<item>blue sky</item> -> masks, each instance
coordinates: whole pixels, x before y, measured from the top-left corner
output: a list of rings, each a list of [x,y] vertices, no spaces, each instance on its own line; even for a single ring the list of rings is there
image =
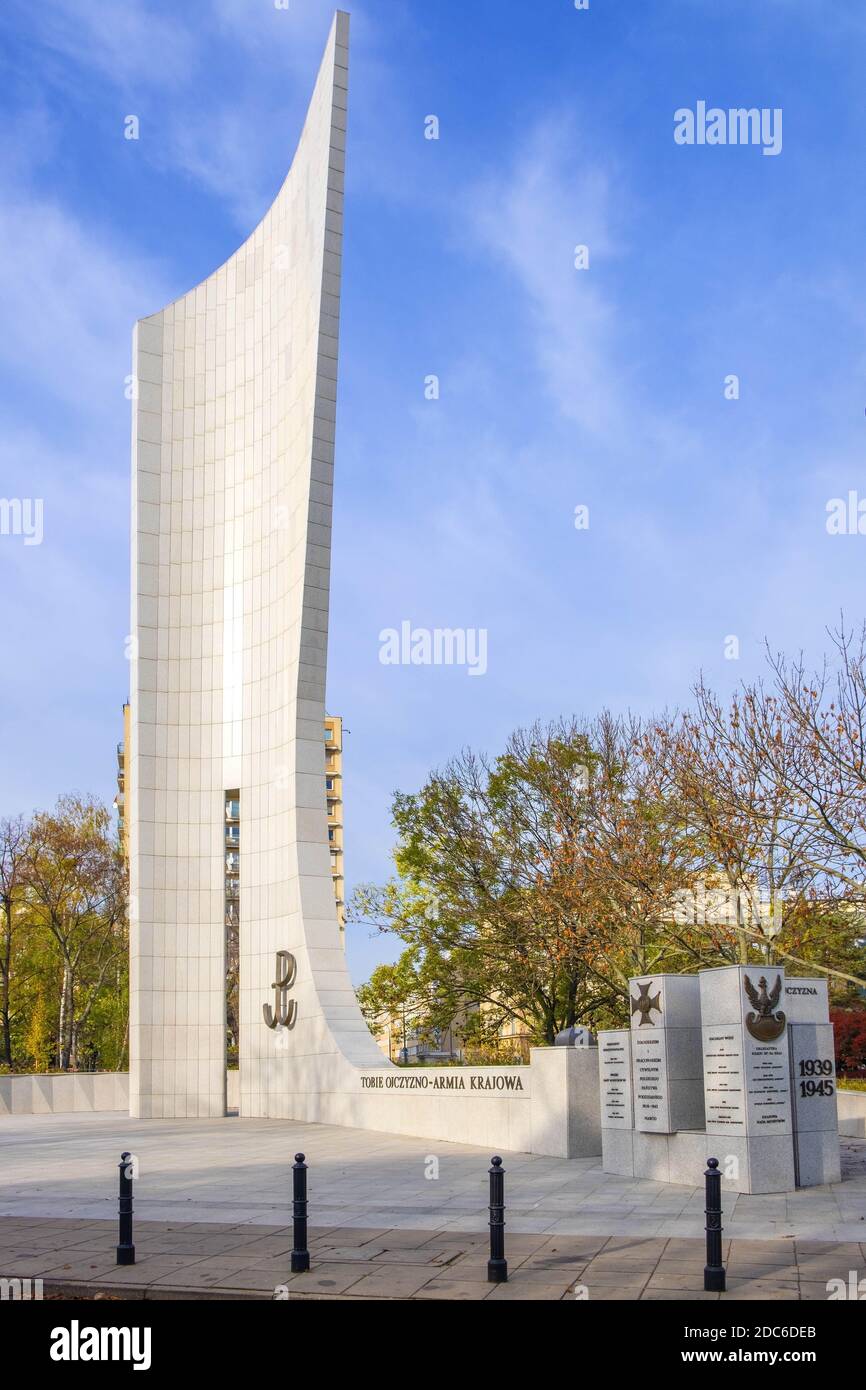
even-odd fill
[[[386,876],[392,844],[389,801],[465,744],[497,752],[512,727],[541,717],[681,705],[700,669],[722,690],[759,672],[763,639],[819,657],[837,612],[862,620],[865,537],[827,535],[827,501],[866,488],[866,286],[862,269],[866,233],[866,13],[860,0],[727,0],[594,0],[580,13],[571,0],[383,0],[355,5],[328,707],[346,718],[346,862],[349,883]],[[195,5],[148,0],[6,0],[0,19],[0,303],[0,497],[44,499],[44,543],[0,534],[4,642],[0,714],[0,814],[33,810],[71,789],[113,796],[114,748],[127,689],[129,405],[124,396],[132,325],[206,276],[246,237],[273,198],[290,161],[334,6],[314,0],[198,0]],[[489,671],[381,666],[378,633],[407,620],[421,627],[486,628]],[[783,109],[783,150],[774,158],[751,146],[677,146],[673,112],[703,100],[710,106]],[[356,983],[396,948],[354,930],[348,954]],[[590,270],[574,269],[575,245],[590,246]],[[140,117],[140,140],[123,139],[127,115]],[[440,376],[440,400],[425,400],[427,375]],[[589,531],[574,529],[576,506],[590,507]],[[727,375],[740,376],[740,399],[724,399]],[[440,118],[440,140],[423,138],[428,115]],[[727,636],[740,638],[740,660],[724,659]]]

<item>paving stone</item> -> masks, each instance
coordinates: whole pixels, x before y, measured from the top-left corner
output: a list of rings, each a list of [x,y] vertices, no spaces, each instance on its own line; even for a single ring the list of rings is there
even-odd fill
[[[643,1295],[643,1285],[631,1284],[618,1287],[596,1285],[590,1289],[588,1303],[607,1301],[638,1301]]]
[[[664,1251],[668,1243],[667,1239],[663,1237],[637,1238],[632,1239],[624,1236],[613,1236],[606,1243],[604,1247],[604,1255],[615,1254],[647,1258],[654,1256],[660,1256]]]
[[[590,1263],[586,1258],[576,1259],[569,1257],[531,1257],[518,1267],[523,1274],[546,1273],[551,1276],[560,1274],[564,1278],[581,1276]]]
[[[216,1282],[215,1287],[228,1289],[253,1290],[274,1294],[278,1287],[287,1286],[287,1281],[260,1269],[247,1268],[228,1275]]]
[[[461,1246],[452,1247],[450,1254],[446,1246],[433,1251],[424,1246],[416,1248],[392,1248],[386,1245],[373,1261],[374,1264],[400,1264],[425,1266],[442,1265],[454,1261],[466,1252]]]
[[[119,1266],[100,1276],[97,1281],[100,1287],[123,1286],[121,1285],[143,1286],[166,1283],[168,1276],[173,1276],[184,1270],[197,1267],[192,1265],[154,1259],[146,1261],[142,1261],[133,1266]]]
[[[778,1286],[772,1289],[763,1290],[744,1290],[738,1289],[718,1294],[720,1301],[798,1301],[798,1289],[787,1286]]]
[[[164,1275],[156,1282],[159,1288],[199,1288],[217,1286],[227,1278],[231,1277],[229,1272],[223,1268],[213,1268],[207,1263],[200,1263],[186,1268],[170,1271]],[[233,1273],[239,1274],[240,1270]]]
[[[329,1231],[326,1243],[331,1245],[343,1247],[355,1246],[360,1247],[368,1243],[380,1240],[385,1234],[391,1234],[394,1238],[394,1233],[388,1227],[368,1228],[336,1227]],[[418,1234],[414,1229],[402,1233],[410,1244],[414,1242]]]
[[[804,1301],[829,1301],[829,1292],[826,1281],[813,1281],[801,1279],[799,1283],[799,1291],[800,1299]]]
[[[104,1261],[77,1262],[68,1259],[60,1262],[55,1261],[53,1267],[43,1270],[43,1278],[53,1277],[71,1282],[76,1280],[90,1282],[110,1274],[117,1268],[116,1260]]]
[[[334,1294],[342,1293],[354,1285],[369,1272],[369,1264],[359,1262],[353,1265],[347,1263],[318,1265],[305,1274],[292,1275],[282,1281],[296,1292],[324,1292]]]
[[[699,1270],[695,1269],[667,1272],[656,1270],[652,1275],[647,1285],[648,1289],[663,1290],[679,1290],[685,1294],[695,1290],[703,1290],[703,1267]]]
[[[649,1284],[640,1295],[641,1301],[672,1301],[679,1302],[683,1301],[685,1296],[682,1290],[658,1287]],[[720,1295],[716,1292],[708,1292],[701,1288],[689,1291],[687,1295],[688,1301],[718,1301]]]
[[[492,1286],[476,1283],[452,1283],[440,1286],[435,1280],[419,1290],[414,1296],[414,1300],[421,1301],[480,1301],[487,1298]]]
[[[729,1279],[735,1278],[742,1279],[770,1279],[780,1283],[797,1283],[799,1276],[797,1265],[783,1266],[754,1265],[747,1263],[731,1261],[726,1266]]]
[[[590,1265],[584,1271],[580,1280],[591,1288],[598,1287],[636,1286],[643,1287],[650,1279],[652,1271],[648,1269],[641,1272],[634,1271],[626,1272],[619,1270],[596,1270]]]
[[[508,1301],[559,1301],[563,1299],[564,1291],[561,1283],[552,1283],[548,1284],[539,1282],[515,1281],[509,1283],[493,1285],[487,1301],[493,1302]]]
[[[322,1247],[317,1250],[309,1246],[311,1256],[315,1256],[319,1262],[325,1261],[329,1263],[340,1262],[356,1263],[360,1260],[373,1260],[385,1252],[385,1246],[375,1243],[361,1247],[353,1246],[335,1247]],[[289,1252],[283,1257],[288,1260]]]
[[[403,1299],[410,1298],[430,1281],[435,1272],[430,1266],[422,1269],[412,1266],[382,1266],[368,1273],[353,1286],[353,1293],[359,1296]]]

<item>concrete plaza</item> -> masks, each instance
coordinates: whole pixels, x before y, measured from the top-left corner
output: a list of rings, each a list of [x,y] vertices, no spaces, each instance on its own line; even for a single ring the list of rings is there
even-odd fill
[[[79,1222],[112,1221],[117,1212],[117,1166],[121,1152],[128,1149],[139,1160],[134,1203],[138,1222],[283,1228],[290,1222],[291,1166],[295,1152],[304,1151],[309,1163],[310,1226],[315,1228],[485,1234],[490,1150],[349,1129],[263,1120],[134,1120],[120,1113],[4,1117],[0,1126],[0,1218],[57,1218]],[[690,1187],[603,1174],[599,1159],[568,1160],[504,1153],[508,1236],[527,1235],[689,1239],[704,1235],[702,1173]],[[866,1143],[842,1139],[843,1183],[770,1196],[724,1195],[725,1237],[753,1241],[796,1239],[811,1242],[850,1245],[866,1240]]]

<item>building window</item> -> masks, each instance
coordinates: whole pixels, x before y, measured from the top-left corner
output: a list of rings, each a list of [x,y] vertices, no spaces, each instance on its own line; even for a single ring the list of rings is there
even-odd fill
[[[240,890],[240,792],[228,790],[225,794],[224,862],[225,870],[225,918],[226,1008],[226,1058],[230,1065],[237,1065],[239,1053],[239,954]]]

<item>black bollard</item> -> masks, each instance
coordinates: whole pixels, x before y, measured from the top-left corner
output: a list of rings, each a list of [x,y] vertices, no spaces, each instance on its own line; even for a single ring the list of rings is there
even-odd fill
[[[307,1167],[304,1153],[295,1155],[296,1159],[293,1169],[293,1249],[291,1253],[291,1270],[292,1274],[307,1272],[310,1268],[310,1255],[307,1247],[308,1239]]]
[[[508,1270],[505,1256],[504,1219],[504,1174],[501,1157],[495,1156],[489,1171],[490,1185],[489,1223],[490,1229],[490,1258],[488,1262],[488,1283],[503,1283],[508,1281]]]
[[[119,1166],[119,1243],[116,1250],[116,1261],[118,1266],[130,1266],[135,1264],[135,1247],[133,1243],[133,1188],[132,1155],[124,1151]]]
[[[722,1226],[721,1177],[718,1158],[709,1158],[705,1179],[706,1201],[705,1209],[706,1221],[706,1255],[707,1261],[704,1272],[704,1290],[711,1292],[724,1292],[726,1288],[726,1273],[722,1259]]]

